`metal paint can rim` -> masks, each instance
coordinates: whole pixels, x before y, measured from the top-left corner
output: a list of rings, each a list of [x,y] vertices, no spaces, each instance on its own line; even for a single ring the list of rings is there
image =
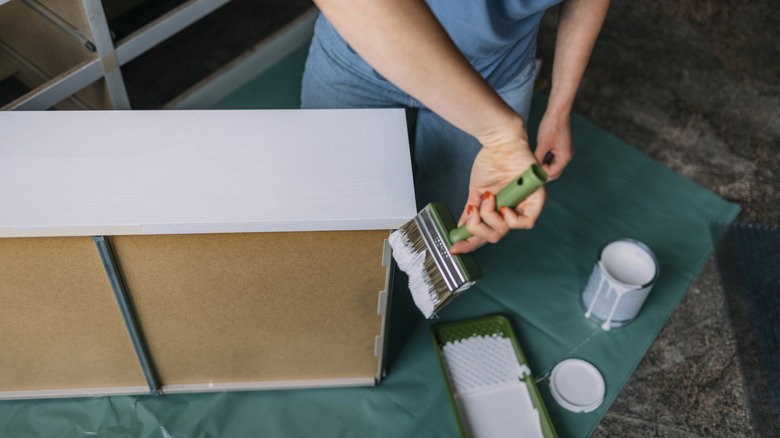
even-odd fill
[[[653,262],[655,269],[653,277],[645,283],[640,285],[634,284],[626,283],[616,278],[608,269],[604,269],[604,273],[610,277],[610,279],[624,286],[637,289],[642,289],[653,285],[657,279],[660,272],[659,263],[654,253],[647,245],[640,241],[630,238],[614,238],[602,244],[598,251],[597,263],[598,262],[603,264],[602,258],[604,254],[604,250],[610,245],[617,242],[625,242],[630,243],[638,247],[647,253]]]

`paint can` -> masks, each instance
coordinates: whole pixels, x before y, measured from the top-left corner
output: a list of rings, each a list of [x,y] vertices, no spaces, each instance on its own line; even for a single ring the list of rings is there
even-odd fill
[[[607,242],[599,249],[597,261],[589,280],[581,295],[582,304],[586,311],[585,316],[599,322],[603,331],[615,327],[622,327],[633,321],[644,303],[658,276],[659,271],[658,262],[652,251],[644,244],[636,240],[625,238],[618,238]]]

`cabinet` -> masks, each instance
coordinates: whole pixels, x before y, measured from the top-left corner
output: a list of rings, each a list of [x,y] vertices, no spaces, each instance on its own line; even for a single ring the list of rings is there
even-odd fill
[[[11,111],[0,117],[0,205],[0,296],[4,316],[0,321],[0,398],[46,397],[327,386],[372,385],[381,378],[392,268],[387,236],[391,230],[411,220],[416,213],[404,112],[398,108],[369,110],[113,111]]]

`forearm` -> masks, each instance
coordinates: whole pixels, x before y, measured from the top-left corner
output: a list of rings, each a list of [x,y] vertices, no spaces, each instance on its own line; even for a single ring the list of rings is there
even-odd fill
[[[604,20],[610,0],[565,0],[562,5],[556,40],[552,77],[552,83],[547,113],[568,118],[577,91],[596,40]]]
[[[507,128],[524,129],[523,121],[495,92],[461,54],[429,8],[422,0],[316,0],[317,5],[351,47],[376,70],[391,82],[452,124],[475,137],[486,145],[500,140]]]

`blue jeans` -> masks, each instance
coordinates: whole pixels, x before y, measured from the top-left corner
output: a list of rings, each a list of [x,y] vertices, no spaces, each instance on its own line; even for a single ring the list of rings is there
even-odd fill
[[[301,99],[303,108],[315,109],[326,108],[407,108],[414,165],[415,193],[418,209],[434,201],[445,201],[455,217],[459,217],[465,205],[468,195],[468,182],[473,161],[481,146],[475,138],[456,128],[428,109],[415,99],[399,89],[382,77],[348,46],[322,14],[317,21],[303,77]],[[526,121],[530,110],[535,74],[535,64],[531,62],[521,70],[517,76],[496,92]]]

